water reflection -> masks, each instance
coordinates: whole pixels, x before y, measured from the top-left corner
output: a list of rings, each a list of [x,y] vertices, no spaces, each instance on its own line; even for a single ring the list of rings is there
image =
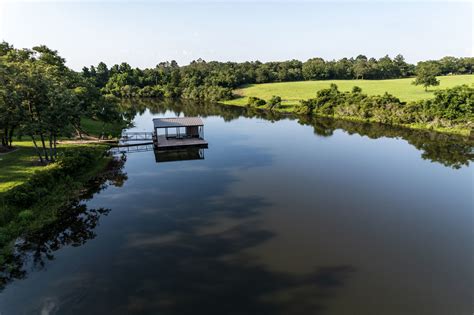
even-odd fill
[[[297,119],[299,124],[313,126],[316,136],[328,137],[333,135],[336,130],[342,130],[350,134],[355,134],[375,139],[384,137],[391,138],[402,138],[422,152],[421,157],[426,160],[442,164],[447,167],[458,169],[464,166],[469,166],[470,162],[474,161],[474,140],[465,137],[422,130],[414,130],[406,128],[385,125],[377,123],[366,123],[320,117],[294,117],[280,113],[249,108],[227,106],[210,103],[202,103],[191,101],[164,100],[160,101],[140,100],[127,100],[122,105],[124,110],[131,116],[142,113],[148,108],[152,114],[162,114],[169,110],[173,111],[175,115],[196,116],[206,117],[213,115],[218,115],[228,122],[240,117],[259,118],[273,122],[283,119]]]
[[[107,169],[88,184],[86,189],[77,200],[74,200],[67,208],[61,209],[57,215],[57,219],[17,240],[14,246],[14,250],[6,265],[0,267],[0,292],[7,284],[16,279],[22,279],[26,278],[28,274],[28,270],[39,270],[45,267],[47,261],[54,259],[54,252],[66,246],[80,246],[96,236],[94,230],[98,224],[101,217],[108,214],[110,210],[105,208],[91,209],[86,206],[85,202],[93,198],[94,194],[104,189],[109,185],[113,185],[118,187],[122,186],[127,177],[122,171],[125,162],[125,158],[115,159],[109,164]]]
[[[146,115],[136,117],[137,128],[151,128],[151,118],[171,108],[175,115],[217,115],[229,120],[242,116],[267,118],[266,122],[256,119],[240,119],[229,125],[214,117],[207,119],[212,146],[204,159],[191,160],[197,153],[174,153],[164,159],[187,162],[155,164],[156,158],[150,151],[127,155],[126,171],[129,177],[122,188],[106,190],[87,203],[88,207],[112,209],[109,216],[96,230],[100,237],[78,248],[66,248],[56,253],[57,261],[47,270],[11,285],[0,296],[0,312],[36,314],[47,308],[59,313],[119,314],[340,314],[351,312],[359,314],[465,314],[471,305],[472,285],[471,257],[472,221],[469,183],[471,174],[465,165],[472,161],[460,140],[447,150],[457,151],[460,156],[448,157],[429,147],[429,134],[375,125],[349,123],[328,119],[298,120],[313,129],[288,121],[272,124],[267,121],[294,119],[276,114],[272,116],[250,110],[212,105],[152,103],[150,115],[141,104],[127,108],[131,116],[140,111]],[[419,153],[402,141],[372,141],[347,134],[357,134],[372,138],[389,137],[405,139],[447,167],[420,162]],[[390,152],[409,154],[405,160],[398,157],[389,162]],[[83,232],[84,237],[68,244],[79,244],[93,236]],[[441,139],[434,137],[433,144],[444,149]],[[350,147],[352,155],[346,155],[345,145]]]
[[[168,150],[162,151],[158,150],[154,150],[155,160],[157,163],[168,162],[178,161],[199,160],[204,160],[204,148],[195,147],[197,148],[191,148],[176,150]]]
[[[458,169],[464,166],[469,166],[470,162],[474,161],[474,153],[471,151],[474,146],[474,142],[468,138],[455,135],[433,132],[417,130],[412,130],[405,128],[390,126],[374,123],[364,123],[318,117],[319,118],[312,118],[300,119],[299,122],[304,125],[310,125],[314,127],[314,133],[319,136],[328,137],[333,135],[334,131],[339,129],[343,130],[349,134],[356,134],[374,139],[382,137],[393,138],[402,138],[422,152],[422,158],[433,162],[437,162],[454,169]]]

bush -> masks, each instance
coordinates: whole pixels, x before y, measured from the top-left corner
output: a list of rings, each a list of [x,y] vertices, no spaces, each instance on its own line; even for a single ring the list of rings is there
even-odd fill
[[[97,162],[103,155],[104,149],[99,147],[77,147],[72,149],[66,149],[58,155],[58,164],[62,173],[65,175],[76,175],[81,173],[83,169]]]
[[[334,83],[330,88],[318,91],[316,98],[301,101],[299,106],[294,109],[296,113],[305,115],[312,114],[328,116],[337,115],[344,117],[352,117],[390,124],[422,124],[437,127],[452,127],[459,126],[468,129],[474,118],[474,88],[464,85],[444,90],[436,91],[434,99],[405,103],[396,97],[387,93],[380,95],[365,95],[360,88],[354,87],[351,92],[340,92]]]
[[[59,154],[57,163],[47,166],[47,169],[35,173],[28,181],[21,185],[14,187],[5,194],[4,199],[7,206],[18,208],[27,208],[36,202],[42,197],[48,194],[51,189],[60,181],[83,174],[85,170],[89,169],[103,157],[103,148],[97,147],[74,147],[76,148],[66,149]]]
[[[272,109],[281,105],[282,100],[280,96],[272,96],[268,103],[270,109]]]
[[[266,104],[266,101],[257,97],[250,96],[248,99],[247,105],[252,106],[262,106]]]
[[[142,97],[151,98],[159,98],[164,96],[164,93],[161,87],[159,86],[146,86],[139,90],[138,91],[138,96]]]

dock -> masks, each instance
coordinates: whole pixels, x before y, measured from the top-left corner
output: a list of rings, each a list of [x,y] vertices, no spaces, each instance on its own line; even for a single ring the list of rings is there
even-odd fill
[[[200,117],[174,117],[172,118],[157,118],[153,119],[154,128],[153,135],[153,143],[156,150],[172,150],[188,148],[208,148],[208,143],[204,138],[204,125]]]
[[[110,149],[111,154],[120,154],[150,151],[154,151],[156,162],[163,162],[204,159],[204,149],[208,148],[208,143],[204,138],[204,125],[201,119],[197,117],[175,117],[171,118],[157,118],[153,119],[153,123],[154,127],[153,132],[135,132],[123,131],[117,145]]]

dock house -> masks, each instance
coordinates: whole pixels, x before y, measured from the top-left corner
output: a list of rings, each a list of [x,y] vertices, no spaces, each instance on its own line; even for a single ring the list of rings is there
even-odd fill
[[[153,141],[154,145],[157,150],[169,150],[186,148],[190,147],[207,148],[208,144],[204,139],[204,124],[200,117],[173,117],[171,118],[154,118],[153,121],[154,126],[153,137]]]

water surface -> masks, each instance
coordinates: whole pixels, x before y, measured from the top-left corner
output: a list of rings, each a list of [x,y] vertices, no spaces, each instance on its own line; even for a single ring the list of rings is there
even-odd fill
[[[127,115],[135,116],[133,131],[152,131],[152,117],[184,115],[203,117],[209,150],[171,156],[158,163],[153,151],[126,154],[124,167],[94,190],[47,233],[30,237],[19,250],[20,272],[11,275],[0,296],[0,314],[352,314],[471,315],[473,310],[474,280],[474,236],[472,143],[455,137],[381,126],[324,119],[295,119],[209,105],[154,104],[136,105]]]

